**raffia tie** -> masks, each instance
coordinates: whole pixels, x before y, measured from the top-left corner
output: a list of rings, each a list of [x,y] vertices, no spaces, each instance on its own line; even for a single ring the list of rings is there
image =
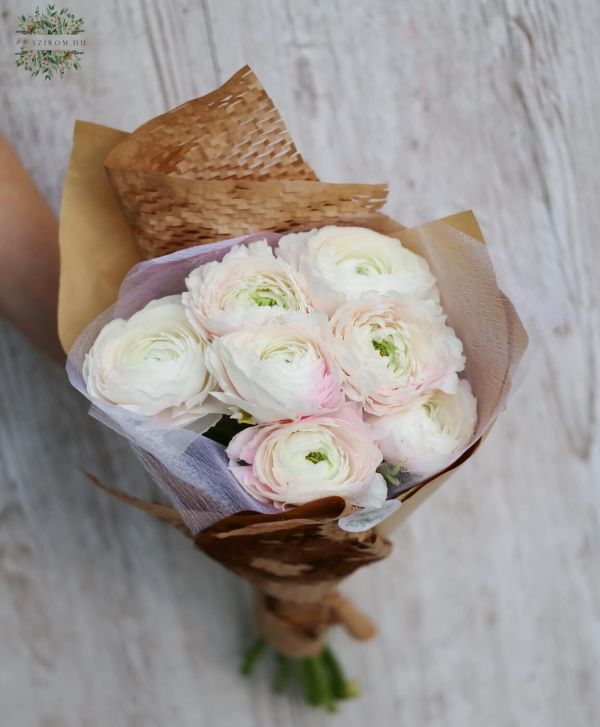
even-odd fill
[[[318,655],[324,648],[328,629],[334,625],[342,625],[355,639],[366,640],[375,635],[376,629],[372,621],[364,614],[358,610],[338,592],[333,590],[315,602],[302,602],[279,599],[273,596],[259,593],[256,604],[256,620],[259,633],[274,650],[293,658],[300,658]]]

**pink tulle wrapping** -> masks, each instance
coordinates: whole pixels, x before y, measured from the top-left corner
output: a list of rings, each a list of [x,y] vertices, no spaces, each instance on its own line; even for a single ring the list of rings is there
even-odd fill
[[[150,475],[180,512],[191,531],[197,533],[223,517],[245,510],[271,512],[275,509],[248,496],[230,472],[224,446],[193,431],[161,423],[133,413],[104,401],[94,399],[88,394],[82,374],[82,367],[85,356],[103,326],[113,318],[128,318],[153,299],[181,292],[185,289],[185,278],[191,270],[207,262],[221,259],[236,244],[266,238],[273,246],[280,236],[271,233],[260,233],[214,244],[198,246],[140,263],[132,268],[122,283],[116,303],[86,327],[68,353],[67,374],[72,385],[91,401],[90,414],[128,439],[137,455]]]

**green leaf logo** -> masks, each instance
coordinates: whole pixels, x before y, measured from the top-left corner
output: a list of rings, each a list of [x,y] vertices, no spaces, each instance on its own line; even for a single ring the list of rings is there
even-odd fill
[[[50,3],[43,12],[37,6],[31,15],[20,15],[16,29],[18,48],[16,52],[16,66],[24,69],[33,77],[41,76],[46,80],[51,80],[56,76],[63,77],[66,72],[72,69],[77,70],[81,67],[81,61],[84,51],[85,40],[72,38],[69,36],[79,36],[85,32],[83,18],[78,18],[66,8],[58,10]],[[61,36],[62,40],[57,39],[56,43],[48,42],[49,36]]]

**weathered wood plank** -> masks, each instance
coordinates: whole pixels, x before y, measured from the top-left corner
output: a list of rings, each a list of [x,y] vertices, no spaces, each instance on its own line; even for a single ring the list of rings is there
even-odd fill
[[[355,645],[339,634],[335,639],[351,673],[360,675],[366,694],[334,718],[315,716],[315,724],[509,725],[589,727],[600,711],[600,540],[598,402],[600,221],[595,213],[600,192],[600,52],[596,39],[600,8],[593,0],[571,3],[488,0],[482,3],[284,1],[248,2],[244,0],[80,2],[72,9],[85,16],[90,42],[81,72],[51,83],[29,79],[6,58],[0,69],[0,125],[57,209],[74,117],[131,129],[151,116],[214,87],[248,61],[275,99],[303,154],[323,179],[391,183],[390,213],[410,225],[468,207],[476,209],[491,245],[501,252],[518,286],[537,300],[548,296],[564,305],[568,320],[556,333],[544,333],[528,379],[478,455],[395,535],[395,552],[387,561],[355,574],[345,591],[380,621],[382,636],[370,645]],[[266,675],[252,683],[241,681],[235,669],[238,650],[251,623],[248,592],[241,583],[193,550],[182,537],[90,489],[80,469],[143,495],[153,491],[123,441],[87,416],[85,405],[57,371],[3,324],[1,338],[0,641],[4,658],[0,678],[0,708],[7,725],[77,727],[85,725],[301,724],[309,717],[302,703],[272,698]],[[12,47],[15,16],[28,8],[9,0],[1,17],[0,32],[6,48]]]

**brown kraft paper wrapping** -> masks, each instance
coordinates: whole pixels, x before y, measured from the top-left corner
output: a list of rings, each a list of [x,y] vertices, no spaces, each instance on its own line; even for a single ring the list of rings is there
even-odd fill
[[[527,336],[509,300],[499,291],[475,216],[469,211],[409,230],[377,211],[386,198],[386,185],[322,184],[298,153],[275,107],[250,69],[245,66],[218,90],[147,122],[131,134],[85,122],[77,122],[60,215],[61,274],[58,317],[60,339],[66,352],[82,329],[116,299],[123,277],[137,261],[193,245],[221,240],[264,229],[280,231],[332,224],[363,225],[400,239],[405,246],[426,257],[438,279],[448,319],[465,345],[468,377],[478,399],[479,423],[474,443],[449,469],[399,495],[403,506],[376,529],[361,533],[346,533],[336,523],[348,510],[340,498],[329,498],[274,515],[242,513],[221,520],[195,537],[195,545],[221,564],[257,586],[259,593],[257,626],[276,649],[293,656],[313,655],[321,648],[327,627],[342,622],[358,639],[372,635],[372,625],[335,592],[336,584],[361,566],[385,557],[392,547],[385,537],[474,453],[506,399],[514,371],[527,343]],[[176,509],[135,499],[94,481],[106,491],[191,535]],[[481,331],[490,327],[497,332],[492,342]]]

